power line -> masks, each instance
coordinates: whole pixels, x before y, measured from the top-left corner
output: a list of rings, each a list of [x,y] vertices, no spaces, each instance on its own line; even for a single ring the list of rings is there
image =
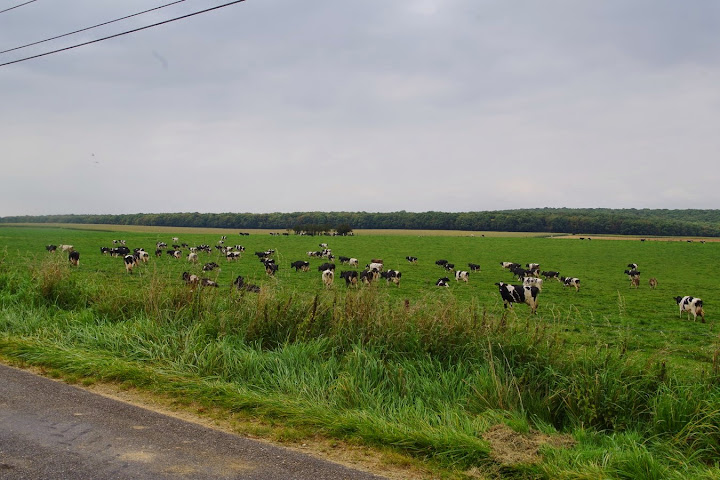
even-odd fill
[[[147,10],[123,17],[78,30],[39,41],[1,51],[0,54],[6,53],[42,43],[71,35],[82,32],[113,23],[140,15],[186,1],[184,0],[179,0]]]
[[[59,49],[28,57],[0,64],[1,67],[41,57],[91,44],[132,33],[161,25],[190,17],[225,7],[245,1],[246,0],[236,0],[231,2],[192,13],[153,24],[94,40]]]
[[[26,2],[9,8],[2,10],[0,10],[0,14],[6,12],[20,7],[34,2],[38,0],[31,0]]]

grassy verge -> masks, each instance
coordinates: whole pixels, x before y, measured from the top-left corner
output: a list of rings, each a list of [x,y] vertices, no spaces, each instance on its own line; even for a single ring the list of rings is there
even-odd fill
[[[525,478],[718,478],[716,460],[720,454],[720,396],[717,368],[680,377],[667,369],[663,360],[606,344],[568,345],[562,324],[509,315],[493,315],[475,302],[457,300],[451,295],[417,301],[408,307],[380,289],[336,290],[309,295],[278,289],[237,296],[222,290],[190,291],[155,274],[142,290],[116,290],[75,277],[65,263],[51,259],[34,264],[27,271],[5,270],[0,275],[0,356],[52,368],[71,376],[122,383],[232,412],[242,412],[295,427],[297,431],[391,449],[432,464],[436,475],[451,478],[494,476]],[[556,439],[562,432],[575,438],[559,444],[550,440],[534,444],[534,454],[517,460],[498,454],[507,444],[544,435]],[[508,427],[511,437],[498,439],[497,426]]]

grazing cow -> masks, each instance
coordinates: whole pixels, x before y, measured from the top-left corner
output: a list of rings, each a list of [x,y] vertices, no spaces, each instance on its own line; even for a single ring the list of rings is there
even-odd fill
[[[318,267],[318,271],[322,272],[326,270],[332,270],[334,271],[336,267],[334,263],[330,263],[326,262],[327,263],[324,263]]]
[[[197,263],[198,261],[198,254],[194,252],[190,252],[192,253],[189,253],[187,258],[190,263]]]
[[[155,251],[155,255],[156,257],[160,257],[162,255],[163,251],[162,249],[158,248]]]
[[[124,262],[126,270],[126,272],[131,274],[134,267],[137,265],[137,261],[134,255],[127,254],[129,255],[124,256]]]
[[[167,246],[168,245],[164,242],[157,242],[156,245],[157,248],[166,248]]]
[[[649,284],[652,289],[655,289],[657,286],[658,282],[656,278],[654,277],[653,277],[649,279]]]
[[[580,279],[573,277],[560,277],[561,282],[566,286],[570,286],[574,287],[577,291],[579,291],[580,285]]]
[[[365,269],[360,273],[359,277],[362,282],[366,284],[369,284],[374,281],[378,279],[381,273],[376,269]]]
[[[211,262],[204,264],[202,268],[203,271],[211,271],[214,269],[219,267],[220,266],[216,263],[214,262]]]
[[[182,252],[179,250],[169,250],[168,249],[167,254],[174,258],[181,258]]]
[[[241,254],[240,252],[228,251],[226,253],[226,260],[229,261],[237,260],[237,259],[241,258]]]
[[[233,285],[239,290],[242,290],[254,293],[260,293],[260,287],[256,285],[250,284],[245,283],[243,276],[239,276],[233,281]]]
[[[399,286],[401,276],[401,272],[396,270],[388,270],[380,273],[381,277],[386,279],[387,283],[393,282],[394,283]]]
[[[641,272],[635,269],[631,270],[625,270],[624,273],[631,279],[634,277],[639,276]]]
[[[69,257],[69,261],[72,265],[77,266],[79,265],[79,261],[80,255],[78,251],[72,250],[69,254],[68,259]]]
[[[540,292],[542,291],[543,280],[541,278],[535,277],[524,277],[522,278],[523,286],[533,286],[537,287]]]
[[[440,259],[440,260],[435,261],[435,264],[439,266],[444,268],[448,261],[444,259]]]
[[[59,247],[62,252],[69,252],[74,250],[74,249],[73,245],[60,245]]]
[[[559,272],[555,271],[543,271],[542,270],[541,275],[545,277],[545,280],[549,280],[549,279],[553,278],[559,281],[560,281],[559,276]]]
[[[358,267],[359,265],[359,260],[356,258],[351,257],[348,262],[349,265],[354,267]]]
[[[456,282],[463,281],[466,283],[470,282],[469,281],[469,272],[459,270],[455,272],[455,276]]]
[[[194,286],[198,284],[200,279],[197,275],[191,274],[187,272],[183,272],[182,275],[182,279],[184,280],[186,284]]]
[[[417,257],[413,256],[405,256],[406,260],[411,263],[417,263],[418,259]]]
[[[501,266],[506,269],[510,269],[517,268],[521,267],[521,265],[517,263],[511,262],[500,262]]]
[[[340,278],[342,278],[346,281],[346,285],[358,285],[359,275],[357,271],[341,271],[340,274]]]
[[[45,247],[48,252],[53,253],[57,250],[58,247],[55,245],[51,245],[53,244],[49,245],[48,245]]]
[[[693,320],[696,321],[698,315],[699,317],[700,315],[702,323],[705,323],[704,311],[702,307],[704,302],[699,298],[695,298],[691,296],[678,296],[674,298],[679,307],[680,314],[680,318],[682,318],[682,312],[688,312],[688,321],[691,313],[693,314]]]
[[[449,287],[449,279],[448,277],[445,277],[438,279],[435,284],[436,286],[445,287]]]
[[[366,265],[366,269],[371,270],[377,270],[378,272],[382,272],[383,270],[383,264],[380,262],[371,262],[370,264]]]
[[[503,281],[498,283],[495,283],[499,288],[500,293],[504,303],[504,308],[512,307],[512,303],[526,303],[530,308],[533,315],[536,311],[538,306],[538,302],[537,298],[540,290],[534,286],[513,285],[505,284]]]
[[[296,272],[297,272],[301,270],[306,273],[309,269],[309,262],[300,260],[291,263],[291,267],[295,268]]]
[[[135,254],[136,259],[143,262],[144,263],[148,263],[149,261],[149,253],[141,249],[139,249]]]
[[[540,264],[536,263],[527,263],[526,266],[533,276],[539,276],[539,268]]]
[[[332,286],[334,279],[334,271],[330,269],[326,269],[326,270],[322,272],[322,280],[324,284],[328,288]]]
[[[339,262],[344,265],[344,264],[348,264],[350,260],[350,257],[344,256],[339,256],[338,259]]]
[[[477,264],[472,263],[468,263],[468,267],[469,267],[471,272],[478,272],[481,270],[481,266]]]
[[[320,242],[319,247],[326,249],[328,248],[328,244],[326,243],[321,243]]]
[[[278,271],[279,267],[278,265],[273,262],[266,262],[265,265],[266,272],[267,274],[272,276]]]
[[[201,278],[200,281],[200,285],[204,287],[208,286],[211,287],[219,287],[218,283],[214,281],[207,278]]]

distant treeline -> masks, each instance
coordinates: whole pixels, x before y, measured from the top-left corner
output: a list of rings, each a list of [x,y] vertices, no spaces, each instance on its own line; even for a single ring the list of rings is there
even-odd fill
[[[334,229],[341,225],[355,229],[394,229],[528,232],[641,235],[654,236],[698,236],[715,237],[720,236],[720,210],[615,209],[588,209],[542,208],[498,211],[487,211],[452,213],[433,211],[415,213],[403,211],[384,213],[354,212],[308,212],[256,214],[250,213],[175,213],[104,215],[56,215],[0,217],[0,223],[70,223],[246,229],[302,230],[303,226],[311,225]]]

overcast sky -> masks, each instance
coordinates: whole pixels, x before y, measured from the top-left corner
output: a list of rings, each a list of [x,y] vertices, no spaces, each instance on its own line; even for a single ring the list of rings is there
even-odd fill
[[[0,216],[77,213],[368,211],[474,211],[539,207],[720,208],[720,2],[713,0],[508,1],[458,0],[248,0],[241,3],[146,30],[0,68]],[[0,14],[0,51],[149,9],[172,1],[40,0]],[[156,12],[28,48],[0,54],[1,63],[88,41],[222,4],[228,1],[188,0]],[[25,0],[0,0],[1,11]]]

